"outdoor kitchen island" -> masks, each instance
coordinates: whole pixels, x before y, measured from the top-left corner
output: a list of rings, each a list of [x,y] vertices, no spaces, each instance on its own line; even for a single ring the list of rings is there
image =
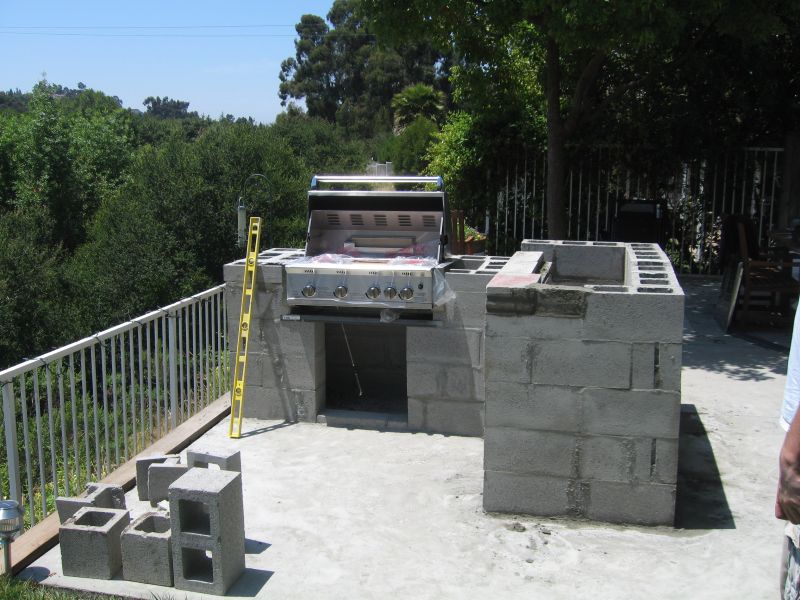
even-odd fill
[[[318,313],[298,311],[287,303],[286,266],[304,254],[296,249],[270,249],[260,255],[253,312],[245,406],[246,417],[485,437],[484,507],[489,511],[581,516],[601,521],[672,524],[677,470],[683,294],[666,255],[655,245],[606,242],[528,241],[513,257],[450,256],[441,270],[448,289],[447,300],[422,318],[413,315],[357,316],[332,308]],[[225,266],[229,336],[236,339],[243,268],[240,261]],[[327,395],[336,396],[336,410],[328,409]]]

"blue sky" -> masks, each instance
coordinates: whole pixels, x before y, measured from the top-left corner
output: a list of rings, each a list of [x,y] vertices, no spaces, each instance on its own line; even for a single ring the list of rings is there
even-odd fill
[[[294,53],[295,25],[303,13],[326,15],[333,0],[295,0],[291,2],[150,0],[136,2],[96,1],[18,1],[0,0],[0,43],[4,49],[0,67],[0,90],[19,89],[29,91],[45,72],[48,81],[75,88],[78,82],[122,99],[124,106],[143,109],[142,102],[148,96],[165,96],[190,102],[190,109],[215,118],[223,114],[250,116],[261,122],[271,122],[282,109],[278,95],[280,62]]]

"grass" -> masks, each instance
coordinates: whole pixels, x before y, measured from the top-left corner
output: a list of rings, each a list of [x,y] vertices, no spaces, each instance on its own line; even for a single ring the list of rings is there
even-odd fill
[[[61,590],[46,587],[33,583],[10,578],[6,576],[0,576],[0,600],[101,600],[112,600],[116,597]]]

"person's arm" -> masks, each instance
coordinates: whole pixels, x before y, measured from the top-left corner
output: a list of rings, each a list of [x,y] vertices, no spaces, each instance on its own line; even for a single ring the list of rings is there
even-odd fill
[[[800,523],[800,418],[797,412],[791,423],[780,452],[779,463],[779,482],[775,510],[775,516],[780,519],[784,519],[796,524]]]

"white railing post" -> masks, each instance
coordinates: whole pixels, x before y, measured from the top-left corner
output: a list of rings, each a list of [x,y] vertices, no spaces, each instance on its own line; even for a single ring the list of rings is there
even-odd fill
[[[171,425],[174,429],[177,425],[178,397],[177,364],[177,329],[176,325],[177,317],[176,311],[171,311],[167,313],[168,323],[168,349],[170,402],[171,420]]]
[[[13,392],[13,385],[11,381],[8,381],[3,384],[3,407],[5,436],[10,498],[17,501],[22,507],[20,477],[20,470],[17,440],[15,406]]]

